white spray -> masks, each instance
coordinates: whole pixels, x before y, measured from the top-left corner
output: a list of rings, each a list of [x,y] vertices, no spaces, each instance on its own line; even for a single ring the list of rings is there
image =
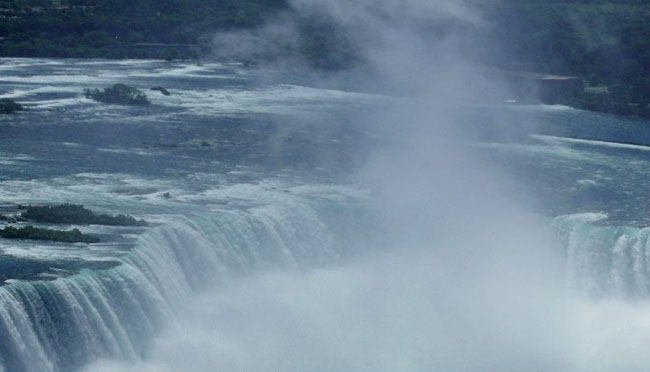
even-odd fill
[[[594,302],[578,297],[566,289],[562,254],[553,250],[546,222],[522,209],[516,201],[523,196],[506,195],[508,180],[465,152],[457,141],[455,110],[465,102],[503,89],[500,82],[486,78],[478,67],[464,58],[459,44],[468,42],[455,32],[429,37],[422,32],[427,23],[445,19],[470,27],[481,27],[481,19],[457,1],[301,1],[293,3],[298,12],[322,12],[334,18],[351,34],[383,84],[407,99],[402,104],[367,118],[373,120],[379,133],[392,136],[387,146],[377,149],[359,177],[381,207],[387,223],[384,245],[354,261],[334,267],[314,269],[290,269],[254,274],[245,280],[197,296],[159,338],[141,366],[127,366],[107,362],[91,367],[93,371],[144,368],[151,371],[400,370],[496,371],[501,370],[644,370],[650,366],[650,355],[644,351],[650,340],[650,303],[618,300]]]

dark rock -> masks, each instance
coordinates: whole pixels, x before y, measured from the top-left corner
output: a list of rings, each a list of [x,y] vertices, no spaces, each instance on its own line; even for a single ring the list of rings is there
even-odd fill
[[[14,113],[18,111],[23,111],[24,107],[20,104],[11,99],[7,98],[1,98],[0,101],[0,114],[10,114]]]
[[[167,96],[169,96],[171,93],[167,90],[161,86],[155,86],[150,88],[150,90],[154,91],[158,91],[164,95]]]
[[[9,223],[16,223],[17,221],[16,217],[15,216],[7,215],[0,215],[0,221],[1,221]]]
[[[84,97],[101,102],[110,104],[133,105],[149,105],[150,103],[145,94],[138,89],[124,84],[116,84],[111,87],[104,88],[103,90],[95,89],[84,89]]]

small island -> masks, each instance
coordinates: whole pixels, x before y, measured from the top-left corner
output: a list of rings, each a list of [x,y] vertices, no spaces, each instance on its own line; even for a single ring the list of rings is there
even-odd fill
[[[93,224],[117,226],[148,226],[147,222],[143,220],[138,220],[131,216],[121,214],[117,215],[99,214],[86,209],[83,205],[66,204],[55,206],[51,205],[45,206],[27,206],[25,212],[21,213],[21,217],[38,222],[61,224]]]
[[[67,231],[63,230],[58,230],[43,228],[38,228],[30,225],[24,227],[18,228],[10,226],[6,226],[4,229],[0,229],[0,237],[8,239],[21,239],[42,240],[73,243],[79,242],[88,243],[96,243],[101,242],[99,238],[95,236],[82,233],[79,229],[75,228]]]
[[[86,209],[83,205],[67,204],[60,205],[32,206],[18,206],[17,211],[23,210],[21,214],[5,215],[0,215],[4,221],[9,223],[24,222],[33,222],[57,224],[73,224],[86,225],[93,224],[113,226],[149,226],[147,222],[142,219],[138,220],[131,216],[122,214],[117,215],[99,214]],[[89,243],[96,243],[100,241],[99,237],[82,233],[79,229],[61,230],[37,227],[30,225],[22,227],[16,227],[5,225],[4,229],[0,229],[0,237],[8,239],[27,239],[74,243],[78,242]]]
[[[145,93],[136,88],[123,84],[119,83],[109,87],[107,87],[102,90],[98,89],[90,89],[88,88],[84,89],[84,95],[86,98],[95,100],[99,102],[110,104],[131,105],[149,105],[150,103]]]

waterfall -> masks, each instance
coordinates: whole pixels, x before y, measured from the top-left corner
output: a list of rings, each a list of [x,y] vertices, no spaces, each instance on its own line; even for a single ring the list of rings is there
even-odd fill
[[[606,295],[621,297],[647,297],[650,293],[650,228],[643,228],[605,225],[597,222],[606,219],[606,215],[598,213],[584,213],[557,217],[552,223],[556,240],[556,245],[566,256],[566,268],[568,285],[574,289],[587,295],[600,296]]]
[[[118,258],[120,265],[104,270],[85,269],[75,275],[48,281],[15,281],[0,287],[0,372],[74,370],[98,359],[130,361],[146,358],[152,340],[168,320],[178,315],[178,307],[197,292],[219,288],[238,278],[267,269],[323,266],[345,257],[350,249],[359,250],[372,245],[369,241],[381,224],[374,220],[375,215],[367,203],[357,204],[346,198],[321,199],[282,195],[282,198],[218,209],[169,216],[166,222],[150,228],[137,238],[132,249]],[[605,214],[591,213],[562,216],[553,219],[551,223],[556,245],[566,259],[567,281],[572,288],[590,296],[648,296],[650,289],[650,228],[621,227],[600,223],[607,218]]]
[[[122,265],[114,269],[103,271],[85,270],[73,277],[51,281],[27,281],[9,284],[0,288],[0,300],[3,304],[0,315],[0,346],[3,369],[7,371],[28,371],[71,370],[90,360],[102,357],[119,356],[127,359],[136,357],[142,350],[143,341],[152,335],[164,313],[169,310],[161,292],[136,268],[129,265]]]
[[[0,372],[74,370],[98,358],[138,359],[146,353],[147,343],[161,326],[174,312],[174,305],[182,302],[190,293],[260,268],[325,262],[335,260],[339,255],[333,248],[333,242],[325,221],[321,220],[316,210],[305,203],[294,203],[278,206],[263,206],[174,217],[170,222],[150,229],[139,236],[132,251],[120,258],[120,265],[106,270],[83,270],[75,275],[50,281],[18,281],[0,287]]]

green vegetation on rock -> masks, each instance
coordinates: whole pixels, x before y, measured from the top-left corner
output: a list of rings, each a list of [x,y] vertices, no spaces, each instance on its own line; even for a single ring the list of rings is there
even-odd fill
[[[42,240],[75,243],[73,242],[96,243],[100,241],[98,237],[91,235],[85,234],[76,228],[68,231],[48,229],[46,228],[37,228],[30,225],[20,228],[16,228],[11,226],[7,226],[3,229],[0,229],[0,237],[10,239],[23,239]]]
[[[0,114],[10,114],[15,112],[24,110],[23,106],[11,99],[7,98],[1,98],[0,101]]]
[[[53,223],[80,224],[92,224],[122,226],[148,226],[147,222],[143,220],[138,220],[131,216],[122,214],[113,216],[105,214],[97,214],[85,208],[81,205],[66,204],[55,206],[27,206],[26,211],[21,214],[22,217],[38,222]]]
[[[107,87],[102,90],[98,89],[85,89],[84,94],[86,98],[93,99],[97,101],[110,104],[133,105],[148,105],[150,103],[145,94],[138,89],[124,84],[116,84],[111,87]]]

